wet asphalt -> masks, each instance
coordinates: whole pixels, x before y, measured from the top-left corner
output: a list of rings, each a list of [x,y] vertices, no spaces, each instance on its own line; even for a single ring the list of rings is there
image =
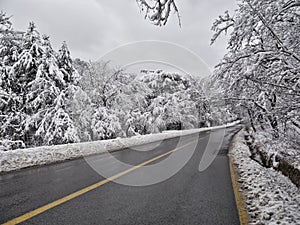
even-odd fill
[[[239,224],[239,220],[231,180],[228,155],[227,157],[229,143],[234,133],[239,130],[240,126],[216,131],[198,133],[180,138],[171,139],[123,150],[35,168],[30,168],[15,172],[0,175],[0,224],[8,221],[86,187],[105,179],[126,169],[139,164],[176,148],[180,148],[173,159],[170,154],[152,162],[143,168],[139,168],[114,181],[105,184],[84,194],[20,223],[23,224],[55,224],[59,225],[78,224],[110,224],[114,225],[123,224],[172,224],[231,225]],[[199,172],[199,163],[205,156],[204,151],[213,151],[216,156],[211,164],[203,171]],[[213,138],[217,139],[221,135],[214,136],[217,132],[221,133],[222,138],[219,152],[214,149],[217,145],[211,144]],[[149,172],[146,167],[154,169]]]

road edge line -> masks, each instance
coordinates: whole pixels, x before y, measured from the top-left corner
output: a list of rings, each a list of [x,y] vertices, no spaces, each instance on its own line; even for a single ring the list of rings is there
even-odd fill
[[[247,225],[248,223],[248,217],[247,212],[245,208],[245,204],[243,199],[239,191],[239,187],[236,176],[236,170],[235,172],[233,161],[231,156],[229,156],[229,163],[231,178],[233,188],[234,192],[235,200],[238,212],[239,217],[240,225]]]

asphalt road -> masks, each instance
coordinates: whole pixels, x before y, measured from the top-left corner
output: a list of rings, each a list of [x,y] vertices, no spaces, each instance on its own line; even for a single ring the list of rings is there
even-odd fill
[[[61,224],[65,225],[72,224],[111,224],[115,225],[120,224],[178,224],[229,225],[240,224],[231,181],[227,152],[229,140],[239,127],[226,129],[226,134],[220,150],[211,165],[205,171],[199,172],[199,163],[203,156],[209,139],[209,135],[219,131],[201,133],[187,136],[181,139],[177,138],[166,140],[161,143],[154,143],[138,147],[139,151],[130,149],[90,157],[37,168],[31,168],[8,174],[0,175],[0,224],[4,223],[62,198],[77,191],[81,190],[107,178],[99,175],[94,169],[99,169],[112,176],[141,163],[150,160],[147,164],[136,168],[113,181],[108,181],[102,185],[76,197],[63,201],[55,207],[46,210],[30,218],[26,219],[20,224]],[[182,158],[191,153],[191,158],[184,163],[176,174],[155,184],[151,184],[157,178],[162,177],[172,170],[172,165],[166,166],[160,163],[168,159],[172,160],[171,155],[166,152],[178,148],[178,157],[174,159],[173,165],[179,165]],[[153,166],[160,171],[153,172],[149,179],[143,169]],[[127,164],[127,167],[119,165],[114,158]],[[127,185],[123,182],[131,182],[138,186]],[[142,186],[143,182],[149,183],[150,185]]]

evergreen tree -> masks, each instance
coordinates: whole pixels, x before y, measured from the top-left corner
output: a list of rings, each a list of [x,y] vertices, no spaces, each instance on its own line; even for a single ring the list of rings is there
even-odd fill
[[[44,37],[42,45],[44,52],[34,80],[28,84],[29,90],[27,97],[26,107],[29,114],[29,120],[26,127],[27,131],[33,124],[33,130],[36,131],[35,136],[37,145],[46,144],[46,145],[53,144],[58,144],[74,142],[78,142],[79,138],[77,134],[77,130],[69,114],[68,107],[73,96],[75,89],[73,76],[76,72],[73,68],[71,64],[64,64],[65,61],[58,61],[62,58],[57,59],[55,53],[50,44],[48,37]],[[69,66],[69,70],[66,70],[67,66]]]
[[[19,56],[20,42],[15,32],[12,27],[9,16],[8,18],[5,13],[1,11],[0,16],[0,83],[0,138],[2,139],[2,143],[5,143],[6,148],[9,149],[16,147],[22,147],[25,145],[20,141],[22,133],[21,121],[25,118],[23,113],[19,111],[21,106],[22,106],[23,102],[22,96],[17,92],[19,85],[14,79],[14,77],[12,74],[12,68],[14,64],[17,60]],[[15,143],[21,143],[16,145]]]
[[[78,73],[73,65],[73,61],[70,55],[70,52],[67,46],[67,43],[65,42],[64,41],[61,47],[58,52],[58,65],[61,71],[64,75],[64,79],[65,81],[70,83],[77,84],[80,78],[79,74]]]
[[[34,23],[30,23],[27,31],[22,36],[15,39],[11,36],[6,40],[14,41],[15,45],[12,51],[4,53],[7,60],[10,56],[10,60],[2,61],[0,85],[1,85],[1,102],[0,106],[2,119],[1,124],[0,135],[3,140],[8,139],[12,141],[23,141],[28,146],[34,146],[75,142],[79,141],[77,130],[72,119],[69,106],[77,87],[79,76],[73,66],[69,52],[65,43],[58,54],[53,50],[48,36],[41,36],[37,30]],[[1,42],[2,50],[6,46]]]

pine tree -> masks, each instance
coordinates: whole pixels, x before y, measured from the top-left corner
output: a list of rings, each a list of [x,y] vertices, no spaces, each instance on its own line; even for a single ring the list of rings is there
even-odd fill
[[[33,130],[36,131],[35,136],[37,145],[47,144],[46,145],[67,143],[79,141],[77,130],[72,119],[69,114],[68,107],[75,91],[74,80],[72,76],[76,72],[73,68],[71,64],[62,64],[67,61],[58,61],[62,58],[57,59],[49,41],[48,37],[44,37],[43,40],[42,46],[44,50],[40,65],[38,67],[35,79],[32,82],[28,83],[29,91],[27,96],[26,109],[30,116],[26,128],[27,131],[30,126],[34,125]],[[69,70],[64,69],[68,66],[70,66]],[[59,62],[61,63],[61,69],[59,66]]]
[[[66,42],[63,42],[62,46],[61,47],[58,52],[58,65],[61,71],[64,75],[64,80],[69,83],[77,84],[80,78],[80,77],[73,65],[73,61],[70,55],[70,51],[69,50]]]
[[[20,147],[24,147],[23,141],[20,141],[22,135],[22,131],[21,122],[24,118],[24,114],[20,112],[20,108],[23,103],[23,99],[16,91],[19,84],[13,79],[12,72],[12,67],[16,61],[18,57],[20,46],[20,41],[12,27],[12,23],[10,22],[10,18],[6,16],[5,12],[0,12],[0,79],[0,137],[2,144],[0,142],[0,145],[4,145],[6,149],[10,149]]]
[[[48,36],[41,36],[37,30],[34,23],[30,23],[27,32],[24,33],[21,38],[17,38],[17,44],[11,52],[11,59],[8,65],[1,66],[1,102],[0,106],[1,110],[1,116],[5,118],[1,123],[0,135],[3,140],[8,139],[15,141],[23,141],[28,146],[34,146],[75,142],[79,141],[77,130],[72,119],[69,106],[77,87],[79,76],[73,67],[70,55],[65,43],[58,54],[53,50]],[[15,40],[12,37],[7,40]]]

